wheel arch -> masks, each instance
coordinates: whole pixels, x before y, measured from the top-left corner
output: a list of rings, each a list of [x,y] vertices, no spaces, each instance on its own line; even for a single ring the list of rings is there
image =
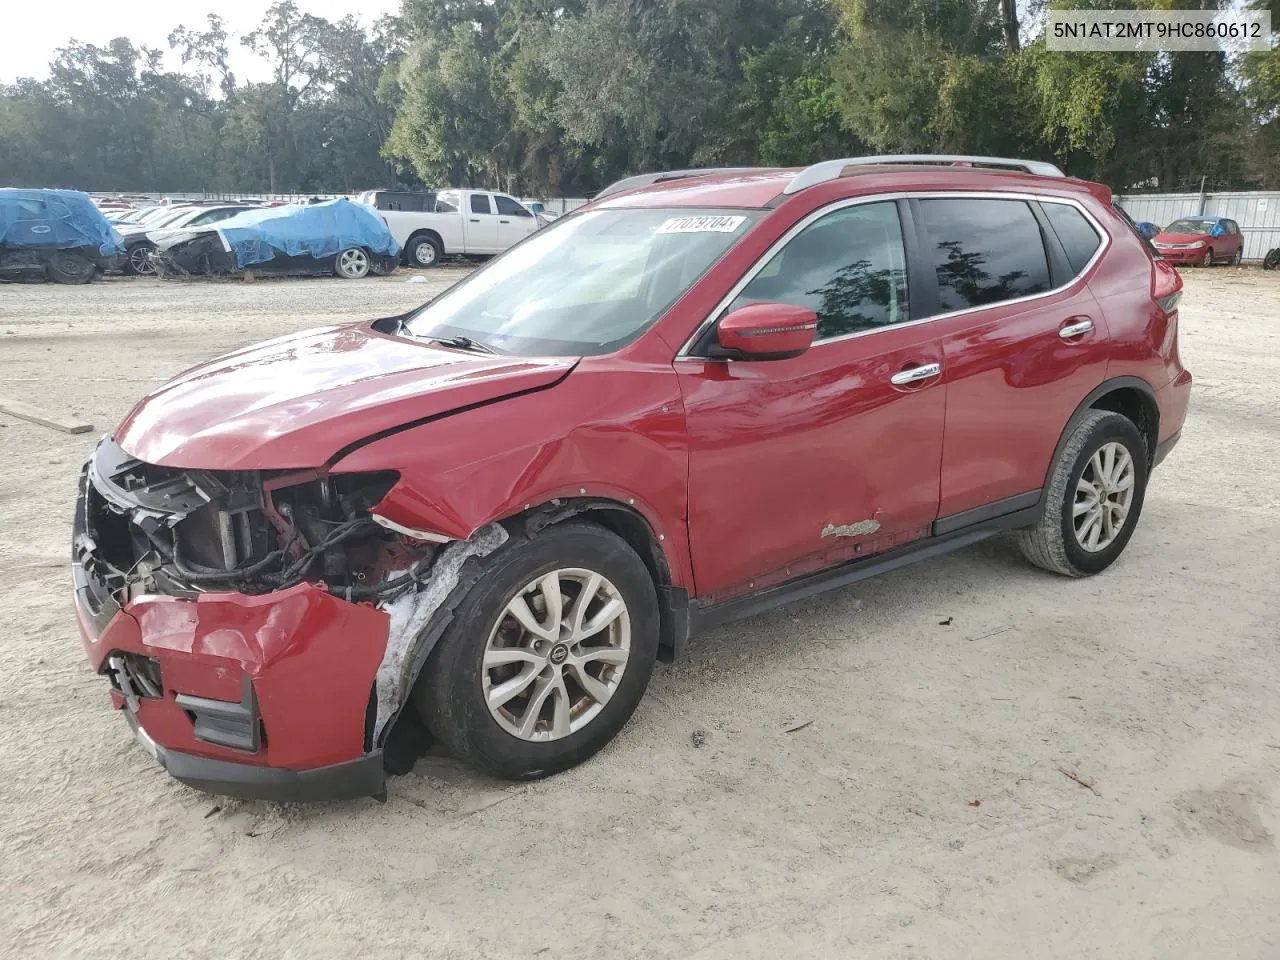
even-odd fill
[[[519,530],[532,538],[546,528],[573,518],[601,526],[623,539],[639,556],[652,577],[658,598],[660,615],[659,657],[666,662],[671,662],[682,650],[689,633],[689,598],[686,590],[673,585],[671,566],[659,536],[648,519],[635,507],[607,497],[576,497],[557,499],[525,509],[499,522],[513,531]]]
[[[1117,413],[1131,420],[1143,436],[1147,448],[1148,468],[1153,465],[1158,443],[1160,412],[1154,389],[1144,380],[1130,375],[1108,379],[1089,393],[1079,404],[1063,429],[1046,470],[1045,484],[1075,428],[1083,417],[1093,410],[1102,410]]]

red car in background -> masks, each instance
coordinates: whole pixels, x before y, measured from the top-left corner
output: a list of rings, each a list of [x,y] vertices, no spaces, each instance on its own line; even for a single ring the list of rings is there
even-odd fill
[[[1239,264],[1243,256],[1244,239],[1237,222],[1226,218],[1213,216],[1182,217],[1158,233],[1151,241],[1163,258],[1173,263],[1190,264],[1207,267],[1216,263]]]
[[[1120,556],[1139,522],[1149,475],[1179,439],[1192,384],[1177,352],[1180,279],[1113,205],[1110,191],[1034,161],[910,156],[832,160],[803,170],[668,171],[619,182],[409,314],[298,333],[246,348],[188,371],[141,401],[94,453],[81,478],[72,542],[75,601],[86,652],[142,744],[178,780],[217,793],[284,800],[385,795],[385,774],[413,763],[401,735],[425,729],[461,760],[504,778],[541,778],[584,761],[618,734],[643,696],[656,658],[672,659],[695,632],[1014,530],[1030,563],[1068,577],[1099,574]]]

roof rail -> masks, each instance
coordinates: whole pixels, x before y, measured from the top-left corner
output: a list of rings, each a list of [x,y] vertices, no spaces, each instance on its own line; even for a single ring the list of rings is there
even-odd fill
[[[1041,161],[965,155],[898,154],[894,155],[866,156],[825,161],[810,166],[796,176],[784,190],[784,194],[793,194],[815,185],[842,177],[845,167],[861,165],[900,164],[942,164],[946,165],[967,164],[976,166],[1005,167],[1022,170],[1035,175],[1055,177],[1065,177],[1063,171],[1053,164]]]
[[[658,183],[702,176],[757,172],[759,167],[722,167],[720,168],[700,168],[649,173],[630,177],[617,181],[600,191],[591,198],[593,201],[622,192]]]

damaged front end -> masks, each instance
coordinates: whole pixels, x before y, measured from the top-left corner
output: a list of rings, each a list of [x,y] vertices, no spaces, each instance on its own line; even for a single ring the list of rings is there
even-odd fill
[[[502,527],[487,527],[467,542],[409,529],[380,517],[374,509],[399,478],[395,472],[332,474],[321,471],[228,471],[177,469],[140,462],[108,438],[100,442],[82,477],[73,542],[73,567],[82,632],[93,667],[111,678],[115,704],[125,710],[140,739],[177,778],[212,792],[278,799],[310,799],[377,794],[383,790],[381,748],[425,655],[421,641],[434,614],[457,585],[465,558],[489,552],[507,538]]]

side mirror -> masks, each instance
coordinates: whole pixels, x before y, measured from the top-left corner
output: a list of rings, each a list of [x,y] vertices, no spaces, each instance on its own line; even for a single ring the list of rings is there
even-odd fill
[[[718,350],[713,355],[719,358],[749,360],[776,360],[792,358],[803,354],[812,344],[816,334],[817,316],[815,312],[803,307],[774,302],[762,302],[744,306],[732,311],[721,320],[717,329]]]

